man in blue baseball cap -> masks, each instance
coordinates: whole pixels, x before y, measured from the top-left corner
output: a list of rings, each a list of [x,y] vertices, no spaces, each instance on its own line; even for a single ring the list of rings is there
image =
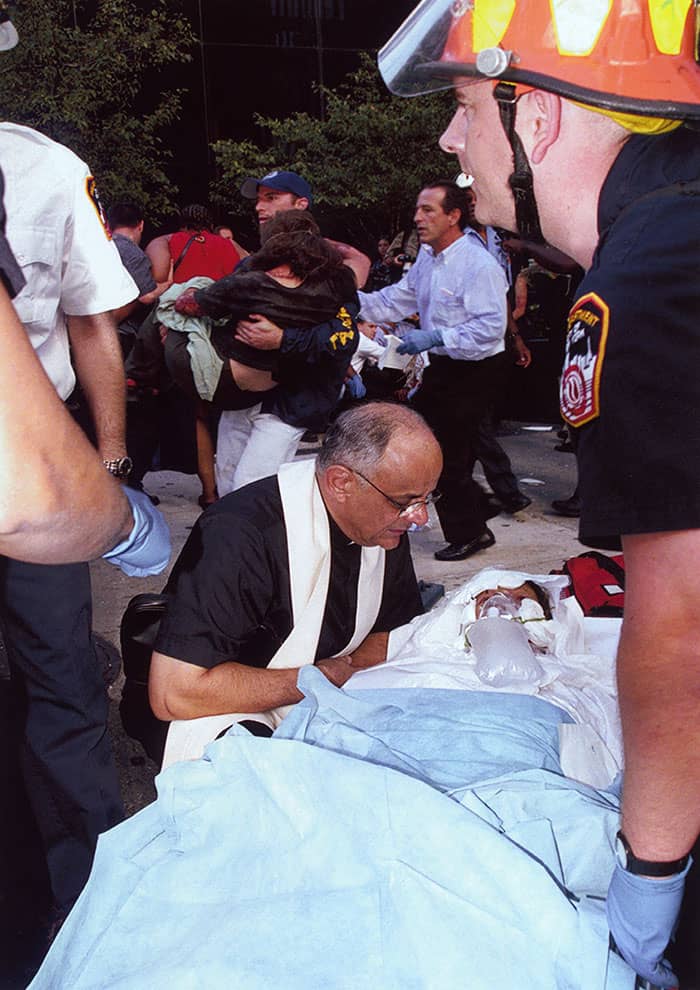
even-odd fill
[[[275,213],[290,209],[308,209],[313,202],[310,184],[302,177],[295,172],[274,169],[259,179],[249,177],[241,184],[240,191],[245,198],[256,200],[255,208],[260,225],[268,221]]]
[[[307,210],[314,204],[311,187],[308,181],[296,173],[288,170],[274,169],[259,179],[252,177],[245,179],[240,187],[241,194],[246,198],[256,201],[255,209],[260,226],[265,223],[279,212],[294,209]],[[325,238],[342,255],[345,264],[354,272],[359,287],[363,286],[369,273],[370,262],[369,257],[347,243]]]
[[[279,327],[260,314],[252,314],[237,324],[237,337],[249,346],[295,353],[297,364],[293,381],[288,381],[261,405],[248,409],[223,411],[219,420],[216,457],[216,474],[218,493],[222,495],[275,472],[280,464],[293,458],[299,441],[305,431],[323,432],[337,400],[344,375],[357,345],[357,334],[350,316],[344,316],[345,322],[337,318],[316,328],[314,332]],[[310,183],[295,172],[273,168],[261,178],[248,177],[241,185],[240,192],[246,198],[256,201],[255,210],[261,226],[281,211],[309,209],[313,201]],[[365,284],[370,265],[369,258],[351,245],[326,238],[353,272],[358,286]],[[349,305],[357,300],[345,300]]]

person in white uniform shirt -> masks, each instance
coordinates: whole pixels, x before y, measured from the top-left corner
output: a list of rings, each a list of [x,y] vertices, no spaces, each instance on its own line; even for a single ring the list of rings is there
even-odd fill
[[[459,561],[494,544],[495,538],[486,525],[486,503],[483,491],[472,478],[476,434],[480,420],[498,388],[504,366],[507,282],[501,267],[489,253],[478,234],[468,227],[469,209],[466,191],[447,179],[425,186],[417,198],[415,221],[422,246],[415,264],[400,282],[370,294],[359,293],[362,317],[375,321],[396,321],[418,311],[421,329],[406,333],[399,351],[405,353],[430,352],[430,362],[413,403],[432,428],[443,450],[444,466],[438,486],[443,496],[436,507],[447,546],[434,554],[439,561]]]
[[[60,563],[86,559],[84,540],[73,555],[68,548],[54,557],[32,553],[31,560],[56,560],[50,565],[0,557],[0,609],[12,680],[22,696],[22,766],[26,788],[45,851],[56,919],[60,920],[76,899],[88,875],[98,834],[122,819],[123,813],[118,781],[107,734],[107,696],[91,639],[91,595],[87,563]],[[14,306],[42,365],[61,399],[67,400],[77,382],[70,355],[92,414],[100,457],[106,470],[123,479],[128,472],[124,434],[125,382],[115,323],[110,312],[130,302],[139,294],[105,228],[89,168],[69,150],[29,128],[3,122],[0,126],[0,166],[4,174],[8,240],[26,283],[14,298]],[[127,493],[135,524],[126,539],[106,555],[131,575],[157,574],[168,563],[169,551],[167,528],[158,513],[137,493]],[[56,505],[57,540],[61,539],[61,505]],[[96,553],[102,549],[99,537],[93,543]]]

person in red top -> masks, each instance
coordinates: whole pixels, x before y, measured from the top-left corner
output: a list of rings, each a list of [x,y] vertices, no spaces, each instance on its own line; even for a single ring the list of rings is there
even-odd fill
[[[160,281],[160,272],[173,282],[181,284],[194,277],[204,276],[217,280],[232,273],[240,261],[241,256],[232,242],[212,232],[213,222],[208,210],[201,205],[193,204],[183,208],[180,214],[180,231],[160,236],[151,241],[146,249],[156,281]],[[201,401],[197,407],[196,424],[197,470],[202,486],[202,493],[198,502],[204,508],[218,499],[214,470],[214,447],[209,424],[209,409]]]
[[[183,283],[196,276],[205,276],[217,280],[232,272],[242,258],[232,241],[212,233],[213,223],[208,210],[202,206],[194,204],[183,208],[180,214],[180,228],[177,232],[160,236],[151,241],[146,249],[156,279],[156,272],[164,271],[166,278],[172,265],[174,269],[172,279],[175,283]]]

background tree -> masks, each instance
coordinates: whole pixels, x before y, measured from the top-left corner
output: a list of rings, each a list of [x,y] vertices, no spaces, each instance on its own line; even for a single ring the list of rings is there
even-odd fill
[[[121,0],[51,0],[23,0],[13,17],[21,40],[13,51],[0,55],[1,82],[0,109],[4,119],[31,126],[71,148],[90,165],[98,181],[101,198],[107,203],[126,198],[138,201],[153,222],[172,210],[176,190],[165,171],[170,154],[164,141],[164,131],[178,119],[182,90],[163,91],[158,74],[167,66],[189,61],[195,38],[190,24],[182,14],[180,0],[151,0],[147,4]]]
[[[283,120],[256,116],[254,121],[263,132],[260,142],[221,140],[213,144],[219,176],[212,186],[211,199],[234,215],[251,215],[239,193],[240,182],[248,175],[259,176],[276,166],[292,169],[310,180],[314,193],[314,212],[324,218],[324,231],[373,248],[377,236],[383,232],[394,233],[411,223],[416,195],[424,181],[453,175],[456,165],[437,148],[437,140],[454,108],[449,94],[440,94],[415,100],[393,97],[385,88],[371,55],[363,54],[360,67],[335,89],[322,88],[325,101],[324,119],[300,112]]]

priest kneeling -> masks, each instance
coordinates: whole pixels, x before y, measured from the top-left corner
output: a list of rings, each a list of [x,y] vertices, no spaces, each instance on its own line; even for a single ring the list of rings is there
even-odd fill
[[[270,735],[290,706],[303,697],[297,688],[298,668],[313,663],[337,686],[342,686],[355,670],[385,661],[389,632],[423,611],[408,544],[407,529],[427,522],[428,507],[439,495],[433,490],[443,468],[439,445],[421,416],[403,406],[377,402],[356,407],[341,415],[327,433],[318,457],[283,465],[278,473],[227,495],[202,515],[181,553],[168,585],[168,608],[158,636],[150,670],[149,691],[153,711],[162,720],[179,720],[231,713],[257,735]]]

